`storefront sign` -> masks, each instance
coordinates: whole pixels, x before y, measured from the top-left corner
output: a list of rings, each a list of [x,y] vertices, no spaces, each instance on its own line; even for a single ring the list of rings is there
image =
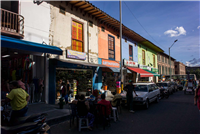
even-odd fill
[[[67,57],[70,58],[84,60],[86,60],[86,53],[75,51],[71,50],[67,50]]]
[[[156,68],[151,68],[151,71],[154,72],[158,72],[158,69]]]
[[[138,67],[138,63],[133,61],[125,60],[124,58],[124,66],[137,67]]]
[[[142,69],[146,69],[150,71],[151,71],[151,67],[144,65],[140,65],[141,70]]]
[[[104,65],[110,67],[114,67],[119,68],[120,66],[119,62],[108,60],[102,59],[102,65]]]

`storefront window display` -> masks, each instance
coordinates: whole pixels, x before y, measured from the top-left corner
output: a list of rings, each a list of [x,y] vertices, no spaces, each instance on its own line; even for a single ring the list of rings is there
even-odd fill
[[[116,92],[116,89],[117,81],[120,81],[120,78],[119,73],[109,72],[103,72],[102,76],[104,76],[102,78],[103,86],[107,88],[107,90],[110,90],[112,92]]]
[[[63,81],[66,85],[67,80],[69,81],[71,89],[71,95],[73,96],[77,94],[86,94],[90,88],[91,93],[92,91],[92,79],[93,73],[92,75],[92,70],[80,69],[57,69],[56,72],[56,82],[57,80],[56,91],[57,93],[56,98],[58,99],[60,96],[62,88],[61,84]]]

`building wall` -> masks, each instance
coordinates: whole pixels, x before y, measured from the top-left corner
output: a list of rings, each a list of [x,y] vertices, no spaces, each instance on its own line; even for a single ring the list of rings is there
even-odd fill
[[[25,1],[19,1],[19,14],[21,14],[24,18],[24,38],[23,40],[34,42],[42,44],[44,41],[46,45],[50,45],[49,42],[49,31],[51,22],[50,15],[50,4],[46,2],[33,3],[35,2],[31,0],[27,0]],[[45,79],[45,83],[46,83],[44,87],[45,87],[45,102],[48,103],[49,103],[49,91],[48,93],[49,85],[48,81],[49,83],[48,77],[49,79],[49,75],[48,59],[47,61],[45,57],[45,63],[44,60],[44,56],[42,53],[38,55],[40,56],[31,56],[35,63],[33,66],[33,78],[40,78]]]
[[[98,63],[98,32],[97,21],[95,21],[94,17],[93,19],[87,15],[83,15],[84,13],[85,12],[80,12],[80,9],[76,10],[77,9],[73,7],[71,11],[71,5],[66,5],[65,2],[55,1],[50,1],[51,7],[50,5],[51,10],[50,14],[51,18],[50,35],[50,44],[54,46],[60,47],[63,51],[63,55],[58,57],[54,56],[51,57],[55,58],[66,59],[66,49],[71,50],[72,46],[72,19],[73,19],[82,23],[83,23],[83,37],[84,47],[84,51],[86,54],[86,60],[77,60],[79,62],[87,62]],[[60,6],[64,7],[65,9],[65,14],[60,13]],[[93,21],[93,27],[88,26],[88,21]],[[66,60],[74,60],[76,59],[69,59],[69,58]],[[88,51],[89,53],[89,61],[88,58]]]
[[[183,63],[179,62],[175,62],[175,74],[186,74],[185,65]]]
[[[105,25],[103,24],[99,24],[98,27],[99,34],[98,35],[98,42],[99,54],[99,58],[105,59],[109,59],[108,54],[108,35],[110,35],[114,37],[115,43],[115,61],[120,61],[120,38],[117,38],[117,35],[120,33],[115,32],[113,29],[109,28]],[[102,25],[105,29],[104,33],[101,29]]]
[[[170,75],[169,70],[170,66],[169,61],[169,56],[164,55],[161,53],[157,55],[158,63],[159,74],[166,75]],[[175,68],[174,64],[175,60],[171,58],[171,74],[175,74]],[[163,63],[162,58],[164,58],[164,62]],[[163,72],[163,68],[161,67],[164,67],[164,74]],[[168,70],[167,71],[166,73],[166,66]],[[167,63],[166,61],[167,59]]]
[[[142,62],[142,50],[146,51],[145,52],[145,64],[151,67],[154,67],[150,65],[150,62],[153,66],[153,55],[155,55],[155,67],[153,68],[157,68],[157,53],[154,51],[140,44],[138,44],[138,63],[142,65],[143,65]]]
[[[130,60],[129,59],[129,45],[132,45],[133,51],[133,61],[138,62],[138,49],[137,42],[127,39],[127,42],[125,42],[126,37],[124,35],[122,38],[122,59]]]

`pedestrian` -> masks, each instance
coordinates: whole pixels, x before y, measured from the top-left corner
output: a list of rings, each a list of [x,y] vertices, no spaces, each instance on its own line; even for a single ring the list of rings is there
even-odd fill
[[[21,117],[26,116],[28,108],[27,105],[30,98],[26,91],[19,87],[18,82],[16,81],[12,81],[10,84],[10,89],[11,89],[10,93],[5,97],[7,97],[5,101],[8,102],[10,102],[12,109],[11,117],[10,119],[10,123],[13,125],[18,117]]]
[[[19,87],[25,90],[26,90],[25,83],[22,82],[22,77],[17,76],[19,77],[17,78],[18,82],[17,80]]]
[[[82,118],[88,118],[89,120],[89,124],[88,129],[92,130],[95,117],[94,116],[94,115],[89,112],[90,106],[89,107],[89,103],[87,100],[86,102],[85,95],[82,94],[79,98],[79,102],[78,100],[77,105],[78,116]]]
[[[75,95],[75,100],[72,101],[72,105],[73,104],[77,105],[79,97],[79,95]]]
[[[2,78],[1,81],[1,97],[2,99],[6,99],[6,94],[10,92],[9,79],[7,78]]]
[[[198,86],[195,91],[194,101],[194,105],[198,105],[197,106],[199,110],[200,113],[200,84],[199,82]]]
[[[62,83],[62,96],[65,100],[66,104],[68,103],[68,92],[67,87],[64,81]]]
[[[134,87],[135,89],[135,87],[132,82],[132,80],[130,80],[128,86],[127,84],[124,88],[125,91],[127,91],[127,96],[126,94],[127,99],[127,103],[129,108],[129,112],[130,112],[134,113],[133,108],[133,91],[135,95],[135,96],[139,96],[136,94]]]

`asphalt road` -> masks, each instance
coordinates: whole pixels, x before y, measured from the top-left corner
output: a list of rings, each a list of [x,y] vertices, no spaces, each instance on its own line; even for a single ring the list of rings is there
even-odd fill
[[[189,95],[184,95],[183,91],[179,91],[170,96],[168,99],[163,99],[158,103],[154,103],[150,104],[149,109],[145,110],[139,106],[134,108],[135,113],[129,113],[128,109],[123,108],[122,114],[120,114],[120,119],[116,123],[112,121],[110,127],[106,127],[105,131],[99,124],[99,128],[95,128],[91,131],[86,130],[82,129],[81,133],[85,133],[89,134],[94,133],[104,133],[127,134],[200,134],[200,114],[197,107],[193,105],[193,95],[187,94]],[[69,121],[67,121],[62,123],[51,126],[51,134],[59,134],[80,133],[75,125],[70,129],[69,125]]]

